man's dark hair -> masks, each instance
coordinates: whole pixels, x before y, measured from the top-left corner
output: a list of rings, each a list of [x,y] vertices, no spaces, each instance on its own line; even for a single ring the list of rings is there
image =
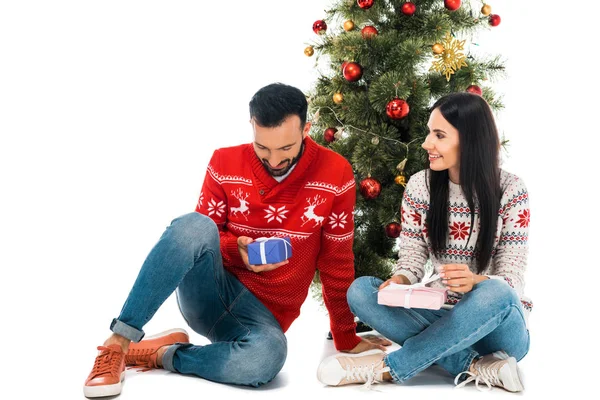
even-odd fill
[[[274,83],[260,89],[252,98],[249,104],[250,117],[254,119],[259,126],[266,127],[275,127],[280,126],[287,117],[291,115],[297,115],[300,119],[302,130],[306,122],[308,105],[305,95],[298,88],[280,83]]]

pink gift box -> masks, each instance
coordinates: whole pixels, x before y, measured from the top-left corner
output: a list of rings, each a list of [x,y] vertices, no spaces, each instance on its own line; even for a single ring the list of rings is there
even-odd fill
[[[437,310],[440,309],[447,299],[447,290],[440,288],[416,287],[409,285],[390,284],[378,292],[378,304],[390,306],[409,308],[420,308]]]

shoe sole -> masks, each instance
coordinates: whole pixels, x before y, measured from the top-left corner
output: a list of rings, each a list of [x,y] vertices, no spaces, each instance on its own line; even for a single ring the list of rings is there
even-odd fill
[[[514,392],[519,392],[524,390],[524,388],[520,371],[518,367],[516,359],[514,357],[510,357],[505,351],[501,350],[493,353],[495,357],[504,360],[508,360],[509,368],[511,372],[510,375],[507,382],[503,382],[507,391]],[[516,371],[516,376],[512,372],[512,371]]]
[[[119,383],[108,385],[88,386],[84,386],[84,393],[85,397],[92,398],[101,397],[114,396],[120,394],[122,389],[122,384],[124,380],[125,376],[124,370],[121,374]]]
[[[340,355],[345,357],[352,358],[384,353],[386,353],[381,350],[376,349],[354,354],[344,353],[340,353],[329,356],[322,360],[318,367],[317,374],[317,378],[320,382],[329,386],[338,386],[339,384],[334,385],[330,385],[322,381],[322,375],[323,365],[327,364],[327,362],[340,356]]]
[[[504,388],[509,391],[514,392],[519,392],[524,390],[519,371],[516,359],[513,357],[509,357],[508,362],[511,372],[507,380],[503,379]],[[511,373],[514,371],[516,373]]]

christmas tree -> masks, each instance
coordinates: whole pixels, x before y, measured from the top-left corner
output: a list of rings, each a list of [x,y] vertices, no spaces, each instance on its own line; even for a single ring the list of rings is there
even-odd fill
[[[427,124],[431,103],[449,92],[468,91],[483,96],[494,111],[503,107],[489,84],[504,76],[504,65],[499,56],[482,55],[473,49],[478,33],[500,24],[500,16],[491,13],[491,6],[480,1],[442,0],[423,0],[410,2],[402,0],[339,0],[326,12],[326,16],[313,24],[314,38],[304,52],[309,57],[315,57],[320,76],[309,94],[309,111],[313,123],[312,138],[342,155],[353,165],[358,189],[355,213],[355,238],[354,245],[356,277],[367,275],[388,279],[397,260],[396,247],[403,218],[400,208],[404,188],[411,175],[428,167],[427,154],[420,146],[428,132]],[[314,279],[313,294],[321,300],[318,273]]]

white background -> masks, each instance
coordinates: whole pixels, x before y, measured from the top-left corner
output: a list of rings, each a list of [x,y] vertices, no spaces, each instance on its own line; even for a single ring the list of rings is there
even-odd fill
[[[215,148],[252,141],[247,105],[254,92],[270,82],[281,81],[308,91],[316,81],[315,59],[304,56],[303,49],[315,37],[311,23],[324,17],[328,0],[198,1],[20,1],[0,1],[0,247],[3,361],[0,367],[4,390],[12,390],[9,398],[82,398],[82,386],[99,346],[109,334],[109,322],[117,315],[145,257],[171,219],[194,209],[209,158]],[[480,38],[477,50],[506,57],[509,77],[496,85],[507,107],[498,117],[499,128],[511,143],[504,168],[524,178],[530,192],[532,215],[527,293],[536,303],[530,320],[532,340],[530,354],[520,363],[526,378],[525,396],[590,392],[593,386],[587,360],[597,359],[597,338],[590,325],[597,325],[593,293],[597,277],[595,180],[592,171],[598,152],[597,108],[592,96],[597,94],[597,70],[590,60],[598,46],[594,28],[599,10],[596,2],[494,0],[491,5],[503,22]],[[231,387],[160,371],[139,374],[129,371],[121,399],[195,398],[247,396],[279,398],[297,393],[309,396],[359,397],[366,394],[357,387],[323,388],[314,377],[320,358],[334,350],[324,338],[328,330],[328,317],[309,296],[300,317],[288,331],[289,359],[274,383],[258,390]],[[474,389],[454,392],[449,378],[433,370],[403,385],[381,385],[377,388],[392,395],[427,398],[478,394]],[[185,325],[171,297],[144,330],[150,333]],[[195,344],[207,341],[192,333]]]

